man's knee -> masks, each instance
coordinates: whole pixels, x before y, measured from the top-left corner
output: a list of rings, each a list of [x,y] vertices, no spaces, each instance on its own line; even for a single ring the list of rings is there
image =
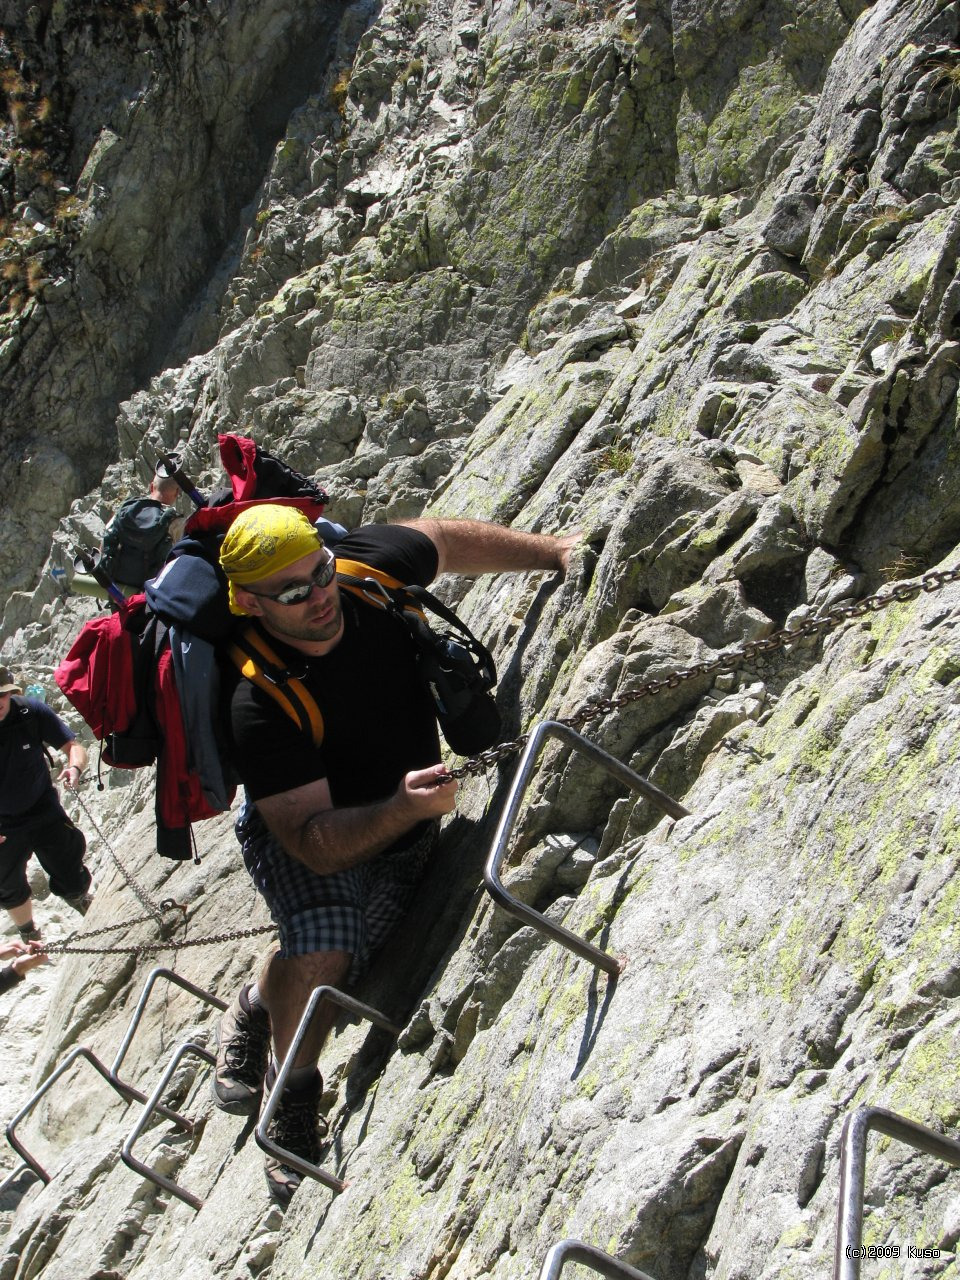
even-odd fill
[[[0,866],[0,907],[10,911],[30,901],[31,895],[26,869],[29,858],[29,851],[18,850],[10,852],[5,845],[0,845],[0,849],[5,855]]]
[[[25,905],[30,902],[32,896],[28,884],[25,884],[23,888],[19,890],[12,890],[6,893],[0,894],[0,908],[9,911],[13,911],[20,907]]]
[[[349,972],[353,961],[352,954],[346,951],[332,950],[310,952],[298,955],[282,956],[278,953],[273,954],[268,964],[268,981],[270,985],[290,984],[300,989],[326,985],[333,985],[344,980]]]

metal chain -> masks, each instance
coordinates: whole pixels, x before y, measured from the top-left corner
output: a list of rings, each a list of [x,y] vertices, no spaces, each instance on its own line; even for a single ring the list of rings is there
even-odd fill
[[[135,918],[104,926],[91,930],[84,930],[83,937],[87,939],[126,929],[156,919],[151,915],[144,915]],[[176,924],[185,923],[187,909],[186,905],[171,898],[163,900],[160,904],[161,908],[165,910],[177,909],[183,913],[183,920],[174,922]],[[167,921],[160,922],[161,929],[167,927]]]
[[[163,912],[178,909],[183,917],[180,923],[186,923],[187,905],[172,898],[165,898],[158,904],[127,870],[76,787],[65,784],[74,795],[87,818],[126,882],[147,912],[144,916],[83,932],[84,941],[153,920],[163,931],[164,925]],[[185,939],[126,945],[93,947],[76,945],[71,939],[61,943],[39,944],[47,954],[88,954],[92,955],[131,954],[138,957],[174,948],[207,945],[240,939],[274,931],[276,926],[271,924],[232,931],[191,940]]]
[[[701,662],[646,682],[614,698],[592,697],[572,716],[556,719],[563,725],[578,730],[588,723],[643,698],[676,688],[686,681],[731,671],[758,658],[815,636],[824,635],[849,621],[886,608],[893,604],[913,600],[923,593],[931,593],[960,580],[960,568],[926,573],[918,581],[902,583],[853,603],[833,606],[823,614],[806,619],[795,627],[779,629],[763,639],[748,642],[708,662]],[[523,750],[529,735],[524,734],[513,740],[498,744],[448,771],[449,780],[479,775]]]
[[[748,642],[708,662],[696,663],[640,685],[613,698],[593,697],[570,717],[558,718],[558,722],[579,731],[583,726],[644,697],[653,696],[697,678],[728,672],[759,657],[788,647],[806,639],[827,634],[847,622],[884,609],[895,603],[909,602],[923,593],[929,594],[960,580],[960,569],[929,572],[917,581],[902,583],[853,603],[831,607],[826,613],[805,620],[796,627],[779,629],[763,639]],[[103,947],[80,946],[70,942],[41,945],[48,954],[85,954],[94,955],[129,954],[140,957],[175,948],[197,947],[257,936],[276,930],[273,924],[240,929],[197,938]],[[150,915],[139,920],[104,927],[84,936],[92,937],[152,918],[162,925],[162,910],[177,908],[186,913],[186,907],[170,898],[157,905],[126,871],[75,788],[71,788],[120,871]],[[446,775],[449,780],[478,775],[522,751],[529,734],[497,745],[469,759]]]
[[[204,946],[257,936],[269,932],[275,932],[275,925],[269,924],[195,938],[101,947],[90,947],[74,944],[71,939],[63,943],[37,944],[38,948],[49,954],[130,955],[139,957],[159,953],[165,950]],[[101,933],[107,930],[97,930]]]
[[[79,792],[78,787],[65,784],[75,797],[82,810],[122,876],[148,914],[158,924],[162,923],[164,909],[170,905],[181,906],[168,898],[162,903],[157,903],[143,887],[139,885],[125,867]],[[109,926],[115,928],[120,926]]]

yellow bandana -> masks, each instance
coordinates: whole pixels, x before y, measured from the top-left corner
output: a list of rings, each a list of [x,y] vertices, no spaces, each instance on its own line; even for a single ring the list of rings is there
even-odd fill
[[[238,516],[229,529],[220,550],[220,563],[229,581],[229,603],[231,612],[242,615],[248,612],[237,604],[234,588],[259,581],[287,567],[296,561],[321,549],[325,545],[317,530],[299,509],[279,504],[265,504],[249,508]]]

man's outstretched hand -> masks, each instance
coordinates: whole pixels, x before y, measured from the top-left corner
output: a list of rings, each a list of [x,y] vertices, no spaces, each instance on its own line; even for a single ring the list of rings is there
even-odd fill
[[[558,536],[556,540],[556,549],[558,568],[566,575],[569,570],[569,564],[572,553],[584,543],[584,536],[582,532],[577,531],[569,534]]]

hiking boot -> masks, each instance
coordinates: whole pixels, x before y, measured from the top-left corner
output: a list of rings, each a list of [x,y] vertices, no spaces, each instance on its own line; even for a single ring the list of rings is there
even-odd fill
[[[77,895],[64,896],[63,900],[70,908],[78,913],[82,916],[86,915],[94,900],[92,893],[85,892]]]
[[[268,1063],[271,1035],[269,1016],[264,1009],[251,1009],[248,998],[249,986],[244,986],[222,1016],[218,1026],[216,1062],[212,1085],[215,1103],[219,1108],[232,1114],[251,1115],[258,1107]]]
[[[279,1146],[313,1164],[318,1164],[322,1148],[322,1140],[329,1128],[317,1112],[323,1088],[322,1079],[318,1071],[313,1082],[298,1090],[286,1089],[265,1135]],[[268,1154],[265,1158],[265,1174],[271,1198],[286,1207],[304,1176],[285,1165],[275,1156]],[[272,1080],[268,1080],[268,1087],[272,1087]]]
[[[26,942],[37,941],[41,941],[41,931],[32,920],[29,923],[18,926],[18,932],[22,941]]]

